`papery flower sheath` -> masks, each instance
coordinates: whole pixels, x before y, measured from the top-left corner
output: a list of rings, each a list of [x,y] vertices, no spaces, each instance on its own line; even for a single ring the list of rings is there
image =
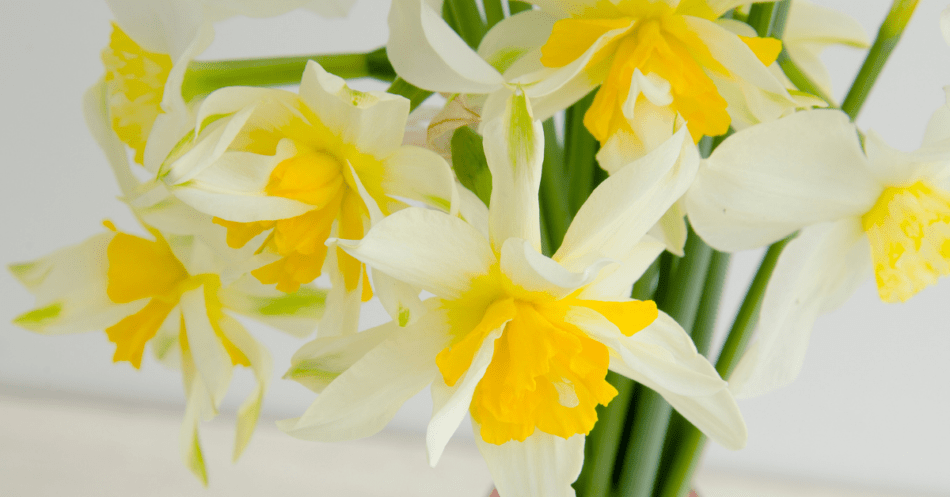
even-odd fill
[[[863,150],[855,127],[841,111],[823,110],[804,112],[744,130],[727,139],[704,164],[686,198],[690,223],[708,244],[723,251],[735,251],[763,246],[799,232],[781,254],[764,296],[756,340],[745,354],[730,380],[732,389],[741,397],[762,394],[793,381],[801,368],[813,324],[819,314],[838,308],[873,270],[882,301],[902,303],[950,271],[950,107],[942,106],[933,116],[920,149],[909,154],[892,149],[871,131],[866,135]]]
[[[250,272],[260,281],[287,293],[327,272],[333,286],[327,308],[328,329],[356,331],[360,304],[374,295],[365,266],[344,252],[324,245],[330,235],[359,240],[374,222],[414,201],[449,210],[458,208],[453,172],[442,158],[427,149],[401,144],[409,109],[408,99],[383,92],[360,92],[349,88],[341,78],[328,73],[312,60],[304,72],[299,94],[282,90],[239,87],[223,88],[206,97],[185,129],[161,129],[155,133],[184,137],[163,162],[157,175],[177,197],[200,211],[215,216],[215,222],[228,228],[228,244],[236,248],[248,245],[278,256],[277,260]],[[405,325],[418,301],[418,293],[380,273],[374,279],[381,301],[394,318]]]
[[[392,323],[338,338],[318,338],[296,352],[288,375],[321,394],[301,417],[279,423],[282,430],[298,438],[331,441],[366,437],[381,429],[407,399],[430,384],[434,406],[426,438],[430,464],[437,464],[445,445],[468,411],[472,417],[476,440],[502,496],[573,496],[572,484],[583,462],[584,438],[597,420],[595,406],[608,403],[618,392],[604,380],[608,367],[657,391],[694,424],[727,447],[738,448],[745,443],[746,429],[732,397],[723,381],[678,324],[650,302],[629,299],[632,284],[664,248],[645,233],[690,184],[699,159],[685,129],[648,156],[604,181],[580,210],[557,253],[551,259],[541,254],[538,197],[544,137],[524,95],[515,95],[499,118],[483,125],[485,151],[493,179],[487,234],[453,215],[414,207],[394,213],[374,226],[362,240],[338,240],[334,243],[368,265],[436,295],[424,303],[428,312],[404,329]]]
[[[187,402],[180,443],[185,464],[206,484],[207,475],[198,436],[198,422],[215,416],[229,386],[233,368],[238,365],[253,369],[258,385],[238,410],[234,456],[235,460],[246,447],[255,428],[272,367],[269,352],[229,313],[239,313],[259,320],[300,337],[315,329],[326,293],[306,287],[291,296],[265,287],[249,277],[241,277],[253,256],[250,250],[242,253],[206,242],[224,237],[224,229],[159,190],[152,190],[138,200],[143,206],[135,211],[149,234],[142,236],[117,230],[111,222],[105,223],[109,231],[31,262],[10,265],[11,273],[36,296],[36,308],[17,317],[13,323],[40,334],[59,334],[104,330],[109,340],[116,345],[113,362],[127,362],[140,369],[145,347],[149,344],[157,359],[182,371]],[[200,229],[218,232],[213,234],[199,233]]]

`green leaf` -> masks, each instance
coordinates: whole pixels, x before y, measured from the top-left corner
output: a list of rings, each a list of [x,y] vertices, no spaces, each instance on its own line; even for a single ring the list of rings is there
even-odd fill
[[[462,185],[477,195],[487,207],[490,200],[492,188],[492,177],[488,166],[483,147],[483,138],[467,126],[462,126],[455,131],[451,140],[451,144],[453,168]]]

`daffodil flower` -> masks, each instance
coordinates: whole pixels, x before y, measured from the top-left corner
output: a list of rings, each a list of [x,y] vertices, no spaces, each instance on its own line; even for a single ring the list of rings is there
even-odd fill
[[[762,304],[757,338],[730,377],[731,387],[740,396],[758,395],[793,381],[801,367],[815,317],[840,306],[873,269],[882,301],[903,302],[950,271],[950,108],[943,106],[933,115],[921,149],[910,154],[889,148],[873,131],[867,134],[862,151],[857,130],[840,111],[820,110],[797,113],[777,121],[754,126],[727,139],[704,164],[686,198],[689,221],[706,242],[720,250],[735,251],[764,246],[799,231],[799,235],[786,246],[777,263]]]
[[[738,36],[721,24],[732,21],[716,19],[725,12],[745,2],[728,0],[623,0],[615,2],[550,0],[533,2],[558,19],[548,40],[542,48],[542,64],[551,68],[565,67],[581,61],[579,76],[601,86],[584,120],[585,126],[602,144],[600,155],[640,156],[664,140],[684,121],[695,142],[704,135],[713,136],[727,133],[733,112],[757,114],[762,105],[794,106],[794,102],[782,84],[767,69],[781,51],[781,43],[776,39]]]
[[[617,392],[605,379],[608,367],[658,391],[689,420],[727,447],[738,448],[745,443],[746,430],[733,398],[712,366],[701,356],[680,326],[651,302],[628,299],[631,286],[664,247],[644,234],[691,183],[699,159],[684,130],[657,150],[603,182],[579,211],[558,252],[551,259],[540,253],[538,193],[543,146],[540,121],[534,121],[525,95],[513,97],[500,118],[484,124],[485,150],[493,178],[487,234],[454,216],[414,207],[394,213],[374,226],[361,240],[339,240],[335,243],[359,260],[436,295],[425,302],[427,313],[402,330],[392,323],[344,337],[315,339],[295,354],[288,375],[321,394],[301,417],[278,424],[294,437],[326,441],[364,437],[381,430],[403,402],[430,384],[434,406],[426,437],[429,461],[434,466],[467,412],[471,414],[477,442],[502,496],[568,496],[582,465],[585,437],[596,421],[595,406],[608,403]]]
[[[214,36],[212,23],[240,15],[259,18],[275,16],[303,7],[327,16],[343,16],[349,10],[352,0],[285,0],[262,2],[243,0],[106,0],[115,16],[109,43],[102,53],[102,61],[105,68],[104,78],[90,90],[102,100],[102,105],[91,107],[104,113],[99,118],[106,119],[120,140],[134,150],[134,161],[143,164],[148,135],[157,117],[163,113],[181,109],[186,104],[182,94],[182,86],[189,63],[210,45]]]
[[[136,369],[140,368],[145,347],[149,343],[157,359],[182,370],[187,403],[180,441],[185,464],[206,484],[207,476],[198,437],[198,422],[215,416],[229,385],[233,368],[239,365],[253,369],[258,384],[239,409],[234,452],[235,460],[246,447],[254,430],[271,372],[271,360],[268,352],[228,311],[250,316],[298,336],[310,334],[319,319],[326,294],[308,287],[289,295],[269,289],[248,278],[239,278],[244,271],[234,265],[234,250],[205,244],[203,240],[224,237],[224,229],[212,224],[209,217],[200,215],[166,195],[162,198],[151,191],[152,201],[138,199],[148,204],[135,212],[140,218],[159,225],[170,223],[177,232],[163,232],[146,223],[146,237],[120,231],[108,221],[108,231],[34,261],[9,266],[14,276],[36,296],[36,308],[17,317],[13,322],[34,332],[51,335],[103,330],[116,347],[113,362],[128,362]],[[200,237],[190,230],[199,223],[206,229],[220,231],[216,237]],[[246,250],[242,258],[253,257]]]
[[[459,207],[451,168],[435,153],[419,147],[401,145],[410,104],[405,98],[382,92],[364,93],[350,89],[341,78],[328,73],[312,60],[304,72],[299,95],[285,90],[232,87],[215,91],[200,105],[187,130],[161,129],[154,134],[167,137],[184,135],[160,168],[158,176],[178,198],[200,211],[216,216],[215,222],[228,228],[227,243],[236,249],[252,243],[255,249],[279,255],[278,259],[251,272],[259,281],[290,293],[328,271],[333,287],[329,299],[326,329],[356,331],[360,304],[372,297],[374,287],[393,318],[406,325],[418,300],[418,292],[378,272],[371,287],[366,266],[341,250],[326,247],[325,242],[331,235],[357,240],[377,221],[412,202],[421,202],[451,211]]]

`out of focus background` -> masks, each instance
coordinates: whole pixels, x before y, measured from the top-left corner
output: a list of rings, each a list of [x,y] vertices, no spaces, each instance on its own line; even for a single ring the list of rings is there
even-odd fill
[[[12,318],[32,307],[33,298],[3,270],[0,286],[0,495],[321,495],[350,496],[487,495],[491,481],[464,422],[440,467],[429,469],[424,459],[424,430],[432,409],[427,390],[409,402],[380,436],[345,444],[316,444],[288,438],[274,429],[273,420],[301,415],[315,395],[297,384],[279,379],[301,341],[261,326],[248,326],[271,349],[276,374],[266,397],[261,428],[241,461],[231,464],[233,413],[254,384],[249,372],[238,370],[221,417],[201,428],[211,484],[205,491],[179,461],[177,432],[185,404],[180,377],[146,356],[140,370],[110,361],[115,348],[101,332],[55,337],[40,336],[11,325]],[[900,306],[881,303],[870,280],[841,309],[818,319],[802,374],[794,384],[766,396],[739,402],[749,428],[749,446],[738,453],[710,445],[696,484],[703,496],[950,496],[950,282],[949,277]],[[98,55],[109,39],[111,14],[103,1],[94,0],[56,1],[1,0],[0,11],[0,260],[4,264],[33,259],[101,232],[104,218],[127,230],[137,226],[122,203],[106,160],[85,128],[80,97],[104,72]],[[943,87],[950,84],[950,50],[939,33],[939,15],[948,1],[923,0],[857,121],[863,129],[873,128],[895,147],[908,151],[918,147],[929,115],[945,101]],[[215,44],[201,58],[214,59],[368,51],[386,43],[388,2],[359,1],[346,20],[326,20],[304,11],[266,20],[234,19],[217,24]],[[749,252],[734,257],[720,316],[720,332],[728,327],[761,253]],[[832,74],[836,98],[842,98],[865,55],[859,50],[833,46],[823,56]],[[819,4],[845,12],[860,21],[872,39],[891,2],[883,0],[818,0]],[[364,309],[365,327],[387,320],[378,303]],[[353,84],[360,89],[384,89],[384,85],[367,81]]]

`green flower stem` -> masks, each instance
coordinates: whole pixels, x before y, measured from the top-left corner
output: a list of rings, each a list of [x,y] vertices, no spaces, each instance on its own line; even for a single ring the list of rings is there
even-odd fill
[[[597,166],[595,157],[599,147],[596,140],[585,127],[583,121],[585,115],[593,100],[595,91],[591,93],[567,109],[565,117],[565,168],[567,175],[567,183],[570,187],[569,195],[569,212],[572,218],[586,200],[593,188],[594,171]]]
[[[550,251],[547,255],[552,255],[560,245],[570,223],[570,215],[568,201],[568,195],[571,190],[564,168],[563,153],[558,140],[553,119],[548,119],[543,124],[545,145],[542,174],[539,195],[542,218],[547,229],[547,245]]]
[[[618,486],[619,495],[626,497],[651,497],[656,479],[672,408],[659,394],[643,387],[635,413],[632,430]],[[697,313],[712,253],[712,249],[707,245],[690,229],[684,256],[678,263],[663,293],[657,295],[657,306],[672,317],[685,329],[692,329]]]
[[[918,0],[894,0],[890,10],[879,30],[878,34],[866,57],[864,62],[841,106],[842,110],[854,120],[858,114],[891,53],[899,41],[904,30],[917,5]]]
[[[486,25],[482,19],[477,5],[474,0],[446,0],[443,4],[443,17],[446,21],[471,48],[476,49],[487,31]]]
[[[505,18],[504,10],[502,4],[502,0],[484,0],[483,3],[486,15],[486,27],[488,31],[496,24]]]
[[[800,90],[815,96],[823,100],[832,108],[837,108],[837,105],[833,98],[818,87],[792,60],[784,46],[777,59],[778,63],[786,77]]]
[[[691,335],[699,353],[708,356],[709,348],[714,330],[725,279],[731,258],[731,254],[713,250],[710,256],[707,274]]]
[[[434,93],[432,92],[418,88],[410,84],[398,76],[387,90],[388,93],[399,95],[408,98],[410,101],[410,110],[414,110],[431,95]]]
[[[769,28],[772,22],[773,12],[775,7],[775,3],[754,3],[750,8],[746,22],[755,29],[758,36],[763,37],[768,36]]]
[[[631,405],[635,382],[619,374],[608,372],[607,380],[618,390],[618,394],[608,406],[597,406],[598,421],[589,435],[585,447],[585,463],[581,474],[574,486],[581,497],[606,497],[610,494],[613,478],[613,470],[617,461],[618,448],[620,447],[628,411]],[[653,298],[660,269],[658,262],[654,262],[633,286],[631,297],[638,300],[648,300]]]
[[[308,61],[313,60],[317,62],[328,72],[347,79],[365,77],[370,77],[390,82],[397,76],[386,56],[385,48],[366,53],[335,54],[236,60],[208,61],[194,61],[189,64],[182,90],[183,96],[188,100],[227,86],[275,86],[299,84],[305,67]]]

